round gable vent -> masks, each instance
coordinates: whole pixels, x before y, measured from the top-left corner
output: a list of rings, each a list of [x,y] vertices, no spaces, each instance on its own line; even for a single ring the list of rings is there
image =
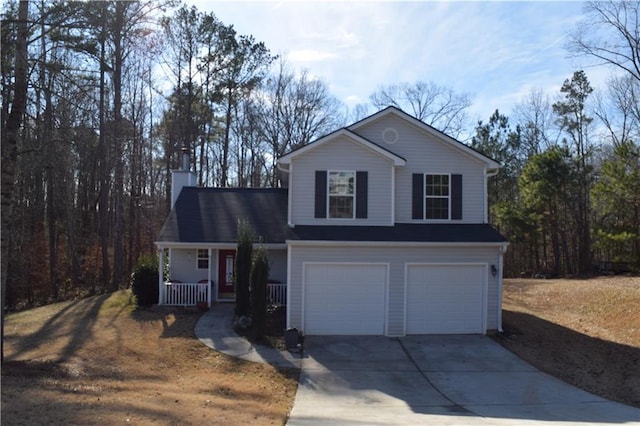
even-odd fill
[[[387,128],[383,130],[382,135],[382,139],[385,143],[390,144],[395,144],[397,141],[399,137],[397,130],[393,128]]]

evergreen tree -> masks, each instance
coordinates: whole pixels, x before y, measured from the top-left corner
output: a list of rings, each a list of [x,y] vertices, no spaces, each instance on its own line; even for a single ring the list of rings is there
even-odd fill
[[[640,146],[632,141],[620,144],[616,147],[612,155],[603,162],[598,179],[592,190],[595,208],[598,214],[594,227],[596,247],[605,259],[628,262],[640,269]]]
[[[254,257],[251,270],[251,293],[252,325],[258,338],[264,334],[266,324],[267,304],[267,288],[269,272],[269,264],[266,251],[263,247],[259,247],[256,251]]]
[[[250,315],[251,306],[250,305],[250,277],[252,258],[254,234],[252,227],[246,219],[238,219],[237,235],[236,270],[235,282],[236,290],[236,316],[246,316]]]
[[[557,117],[557,122],[568,137],[571,142],[576,166],[577,180],[578,184],[574,195],[575,203],[575,211],[573,215],[575,219],[575,244],[578,255],[575,272],[582,275],[591,272],[590,202],[589,197],[593,168],[591,162],[593,152],[589,139],[589,126],[594,119],[586,115],[586,100],[593,90],[584,71],[576,71],[570,80],[566,79],[560,91],[564,95],[564,99],[553,104],[553,110]]]

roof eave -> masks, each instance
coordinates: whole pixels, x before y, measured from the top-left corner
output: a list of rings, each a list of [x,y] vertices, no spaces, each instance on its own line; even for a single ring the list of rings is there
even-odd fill
[[[291,245],[306,246],[336,246],[334,245],[360,247],[364,246],[373,247],[459,247],[463,246],[468,247],[494,247],[498,248],[503,247],[505,248],[509,246],[509,242],[504,241],[502,242],[429,242],[423,241],[419,242],[413,241],[355,241],[333,240],[286,240],[287,246]]]
[[[392,161],[395,167],[401,167],[406,164],[406,160],[390,151],[386,150],[351,131],[345,128],[344,128],[323,137],[313,142],[287,154],[281,157],[277,160],[278,168],[286,171],[294,158],[303,155],[320,147],[333,139],[340,136],[344,136],[372,151]]]

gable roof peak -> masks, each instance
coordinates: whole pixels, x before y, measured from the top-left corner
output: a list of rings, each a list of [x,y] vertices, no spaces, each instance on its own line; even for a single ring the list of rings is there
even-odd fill
[[[393,115],[418,128],[443,142],[448,144],[469,156],[486,164],[488,169],[500,169],[500,163],[482,153],[428,124],[394,105],[391,105],[373,114],[358,121],[347,127],[350,130],[355,132],[360,128],[389,115]]]
[[[369,140],[347,128],[341,128],[312,142],[286,154],[277,160],[279,165],[286,165],[290,164],[291,160],[297,156],[302,155],[336,139],[338,137],[343,136],[356,143],[392,161],[394,166],[404,166],[406,162],[404,158],[381,146]]]

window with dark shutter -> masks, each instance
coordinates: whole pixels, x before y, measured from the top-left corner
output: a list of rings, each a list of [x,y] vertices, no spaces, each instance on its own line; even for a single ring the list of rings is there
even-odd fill
[[[368,217],[368,171],[356,171],[356,218],[360,219]]]
[[[315,218],[326,218],[327,204],[327,171],[315,171]]]
[[[413,174],[412,185],[412,219],[440,220],[462,220],[462,174]]]

